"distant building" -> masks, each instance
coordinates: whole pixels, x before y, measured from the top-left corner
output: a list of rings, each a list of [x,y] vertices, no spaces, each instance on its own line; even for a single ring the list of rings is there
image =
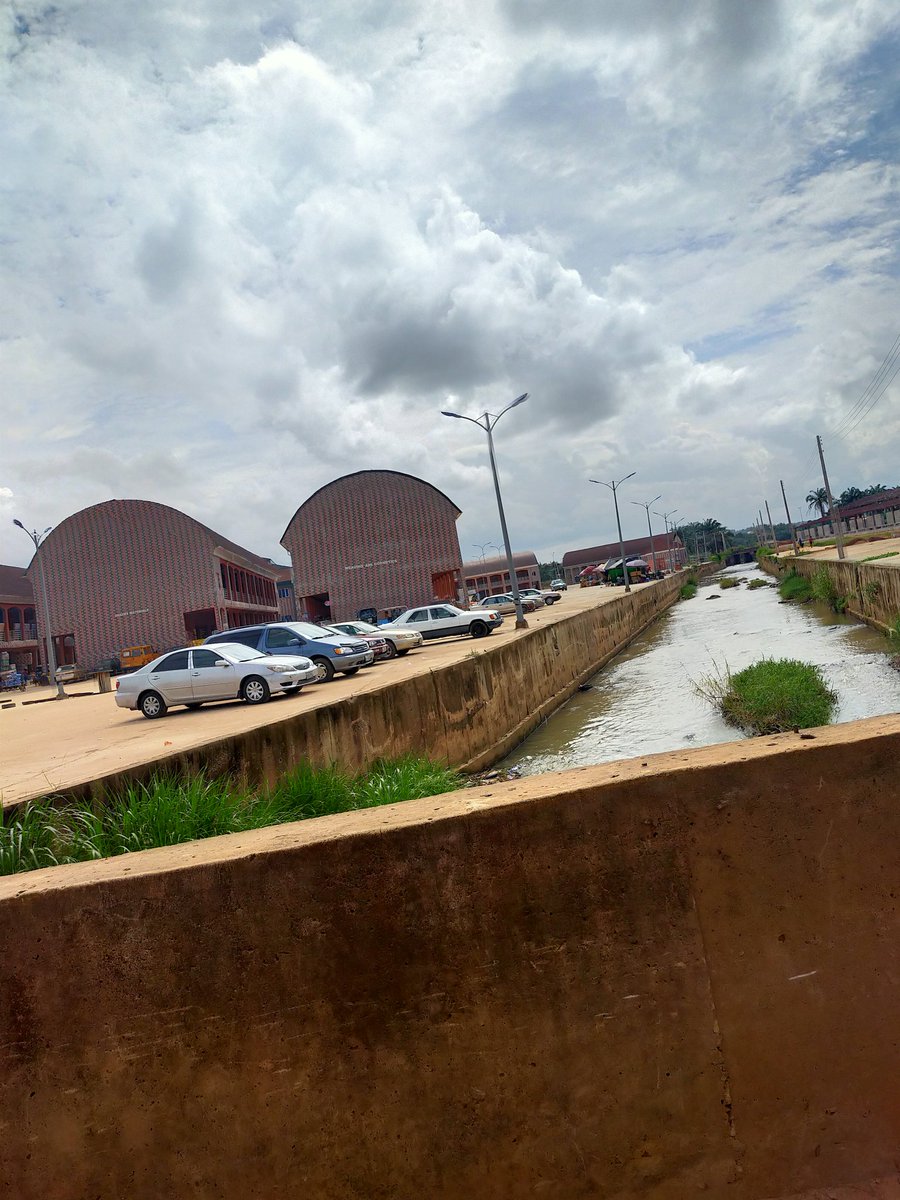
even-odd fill
[[[625,557],[639,557],[645,560],[652,570],[654,550],[658,570],[672,571],[686,562],[686,552],[678,535],[667,536],[662,533],[653,537],[653,548],[649,537],[637,538],[624,541]],[[620,544],[616,542],[566,552],[562,559],[563,573],[568,584],[576,584],[582,571],[587,567],[602,565],[610,559],[619,559],[621,555]]]
[[[834,536],[836,520],[840,518],[842,532],[846,534],[885,529],[900,534],[900,487],[861,497],[847,505],[834,507],[834,521],[829,513],[824,517],[818,517],[796,526],[798,533],[806,539],[830,538]]]
[[[507,562],[505,555],[501,557],[474,560],[462,565],[468,594],[487,595],[498,595],[510,592],[512,584]],[[517,582],[520,587],[531,587],[540,588],[540,570],[536,555],[532,552],[513,553],[513,560]]]
[[[0,670],[12,666],[19,670],[27,669],[30,675],[39,662],[46,661],[46,653],[39,643],[33,589],[24,567],[0,565]]]
[[[461,510],[433,485],[408,474],[384,470],[367,470],[344,476],[322,487],[299,507],[286,528],[280,544],[290,553],[298,617],[319,621],[377,617],[390,609],[411,607],[437,600],[458,602],[465,597],[460,548],[455,525]]]
[[[279,618],[283,620],[298,620],[298,614],[291,567],[272,563],[277,572],[276,579],[276,589],[278,601],[278,608]]]
[[[277,566],[228,540],[182,512],[163,504],[140,500],[110,500],[85,509],[65,519],[49,533],[40,551],[45,570],[50,610],[58,662],[75,662],[89,669],[110,658],[119,658],[124,647],[148,645],[160,652],[205,637],[213,630],[278,619]],[[27,573],[34,580],[34,560]]]

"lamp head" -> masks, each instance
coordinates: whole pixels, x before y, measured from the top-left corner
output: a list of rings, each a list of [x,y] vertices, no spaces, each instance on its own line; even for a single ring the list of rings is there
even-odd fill
[[[448,417],[459,418],[461,419],[461,415],[455,412],[444,410],[442,410],[440,414]]]
[[[25,527],[20,520],[13,518],[13,524],[24,530]]]
[[[517,397],[509,406],[509,408],[514,407],[527,400],[530,394],[526,392]]]

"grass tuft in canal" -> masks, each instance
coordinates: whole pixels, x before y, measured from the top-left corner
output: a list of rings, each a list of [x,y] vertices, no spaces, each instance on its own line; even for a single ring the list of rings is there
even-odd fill
[[[0,831],[0,874],[10,874],[51,866],[113,856],[282,823],[420,798],[459,789],[464,782],[456,773],[425,758],[407,756],[399,759],[378,761],[365,773],[354,777],[336,767],[314,768],[304,763],[287,773],[272,787],[255,793],[227,779],[210,779],[201,774],[186,780],[159,774],[145,783],[133,783],[111,797],[102,808],[57,805],[50,799],[28,803],[6,815]]]
[[[764,659],[735,674],[728,669],[703,679],[696,685],[699,694],[716,707],[728,723],[755,735],[761,735],[820,726],[830,723],[838,697],[827,685],[820,669],[814,665],[791,659]]]
[[[805,602],[812,598],[812,591],[809,580],[795,572],[791,572],[783,578],[778,586],[779,594],[783,600]]]
[[[727,577],[720,580],[719,585],[721,589],[725,590],[737,587],[741,581],[741,580],[737,578]]]

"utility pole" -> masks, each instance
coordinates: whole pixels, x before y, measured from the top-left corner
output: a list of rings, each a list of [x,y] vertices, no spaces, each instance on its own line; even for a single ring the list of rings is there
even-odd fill
[[[654,575],[658,574],[655,546],[650,518],[650,505],[660,499],[662,495],[659,495],[650,501],[645,503],[644,502],[630,501],[634,504],[645,509],[647,515],[648,527],[648,532],[650,540],[650,544]]]
[[[763,532],[762,543],[768,545],[768,534],[765,534],[765,526],[763,521],[761,509],[758,509],[757,517],[759,530]]]
[[[768,501],[766,499],[765,503],[766,511],[773,544],[773,548],[777,553],[778,544],[770,512]]]
[[[835,506],[829,483],[825,462],[821,435],[817,435],[817,445],[826,493],[828,498],[831,521],[835,532],[835,536],[839,560],[845,560],[843,533],[841,526],[841,520],[839,516],[835,520]]]
[[[617,490],[621,484],[634,476],[637,472],[633,472],[617,481],[606,482],[591,479],[590,482],[608,487],[612,491],[620,546],[621,566],[626,593],[631,592],[630,578],[626,567],[624,545],[617,498]]]
[[[668,560],[668,567],[669,571],[673,571],[675,566],[674,561],[674,546],[672,540],[672,532],[674,525],[670,528],[669,518],[673,516],[678,510],[677,509],[661,514],[654,510],[654,514],[660,517],[664,520],[666,532],[666,548]]]
[[[796,555],[798,552],[798,545],[796,529],[790,515],[784,487],[783,481],[780,481],[780,485],[786,514],[789,526],[790,526],[794,553]]]

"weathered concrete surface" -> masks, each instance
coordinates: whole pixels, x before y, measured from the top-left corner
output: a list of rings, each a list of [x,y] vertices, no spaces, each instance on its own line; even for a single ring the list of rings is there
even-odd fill
[[[123,777],[141,778],[162,765],[175,772],[231,773],[252,783],[272,779],[303,758],[317,764],[337,762],[350,770],[364,769],[380,756],[421,752],[460,767],[477,769],[502,756],[603,664],[672,603],[683,580],[677,576],[636,588],[629,594],[600,587],[565,593],[562,603],[531,617],[528,631],[515,631],[509,621],[488,639],[435,642],[404,658],[254,709],[237,703],[189,711],[176,709],[161,721],[147,722],[141,715],[117,708],[111,696],[89,696],[2,714],[4,751],[0,765],[0,795],[5,806],[51,792],[94,795]]]
[[[841,561],[836,558],[804,556],[784,555],[775,558],[762,558],[760,565],[770,574],[781,576],[792,570],[806,578],[811,578],[819,570],[826,570],[834,582],[839,594],[848,598],[847,612],[886,633],[900,614],[900,570],[891,564],[900,562],[900,558],[871,562],[855,561],[851,558]],[[870,553],[879,553],[879,542],[873,542],[867,547]],[[861,549],[856,546],[848,549]]]
[[[899,718],[878,718],[856,724],[620,763],[0,881],[0,1002],[8,1060],[0,1078],[0,1171],[9,1195],[26,1200],[185,1197],[340,1200],[517,1200],[522,1197],[682,1200],[696,1194],[752,1200],[841,1187],[887,1199],[900,1152],[900,916]]]

